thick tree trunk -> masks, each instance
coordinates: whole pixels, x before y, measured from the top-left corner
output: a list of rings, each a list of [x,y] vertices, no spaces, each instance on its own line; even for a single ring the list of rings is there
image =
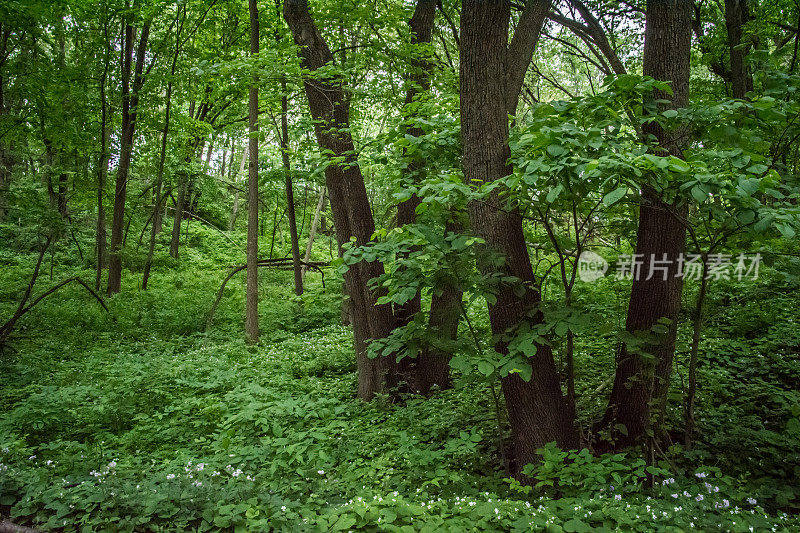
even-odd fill
[[[444,349],[435,343],[428,344],[423,348],[418,356],[416,382],[419,394],[428,395],[435,386],[440,390],[450,388],[452,384],[449,365],[452,354],[446,344],[456,339],[460,319],[463,307],[463,290],[456,284],[451,283],[446,285],[434,287],[432,296],[428,321],[428,330],[432,338],[443,341],[445,345]],[[454,222],[448,222],[445,228],[445,235],[452,233],[459,233],[463,231],[462,224]]]
[[[349,99],[346,95],[340,79],[336,77],[319,79],[306,77],[304,85],[312,116],[315,120],[315,131],[318,143],[324,151],[329,151],[343,162],[329,164],[325,169],[326,181],[337,237],[340,247],[354,237],[358,247],[366,244],[374,231],[374,223],[364,181],[349,130]],[[352,303],[351,307],[358,372],[358,397],[367,400],[392,385],[396,378],[393,371],[395,365],[392,357],[378,357],[371,360],[367,355],[367,339],[385,338],[393,327],[393,317],[389,305],[376,305],[377,295],[368,288],[368,281],[384,272],[382,264],[362,262],[351,266],[344,276],[346,291]],[[333,63],[333,57],[309,13],[306,0],[285,0],[284,5],[284,16],[300,48],[299,52],[302,66],[314,72]]]
[[[257,78],[254,79],[249,89],[249,150],[248,197],[247,256],[246,301],[245,334],[248,343],[257,343],[259,339],[258,304],[258,275],[257,271],[258,255],[258,212],[259,208],[258,197],[258,97]],[[250,22],[250,51],[252,57],[259,53],[259,25],[257,0],[249,0]]]
[[[122,100],[122,130],[120,138],[120,145],[121,149],[116,178],[114,206],[113,213],[108,285],[107,291],[109,295],[117,293],[121,290],[122,263],[121,252],[124,234],[125,207],[127,191],[127,185],[131,160],[134,133],[136,125],[139,92],[143,83],[143,70],[150,26],[149,22],[144,24],[140,37],[137,52],[133,88],[130,87],[130,81],[133,58],[133,44],[135,31],[131,23],[126,23],[124,43],[122,51],[123,75]]]
[[[747,92],[753,90],[753,80],[745,64],[746,49],[741,49],[743,26],[749,19],[749,11],[747,0],[725,0],[725,20],[727,30],[733,98],[744,99]]]
[[[464,0],[462,4],[460,83],[464,175],[467,183],[491,181],[509,175],[508,115],[507,109],[511,108],[506,89],[506,66],[514,63],[506,58],[510,9],[510,1]],[[525,464],[538,461],[536,450],[552,440],[565,449],[577,448],[578,440],[573,418],[561,390],[558,374],[550,347],[542,344],[528,361],[532,368],[532,378],[527,383],[516,373],[502,378],[502,387],[512,431],[517,474]],[[524,289],[521,295],[508,284],[498,287],[496,303],[488,308],[493,334],[502,335],[524,322],[540,300],[524,237],[521,218],[518,213],[506,211],[500,196],[496,193],[484,202],[473,202],[469,208],[470,220],[474,231],[486,241],[487,250],[505,256],[504,275],[514,276],[522,281]],[[500,354],[508,351],[507,343],[500,342],[494,347]],[[481,263],[481,270],[489,274],[495,267]]]
[[[642,191],[637,235],[636,254],[642,260],[641,275],[634,277],[625,328],[629,332],[650,331],[660,320],[669,319],[668,331],[643,349],[648,353],[633,353],[626,345],[622,345],[608,408],[600,426],[610,429],[612,446],[619,448],[636,443],[658,429],[652,421],[653,407],[663,407],[670,381],[683,279],[678,276],[679,260],[685,249],[686,232],[684,222],[687,212],[686,203],[665,204],[654,189],[646,186]],[[671,81],[673,94],[657,93],[654,98],[672,101],[667,107],[680,108],[688,105],[692,2],[688,0],[649,0],[647,4],[643,73],[659,80]],[[653,122],[643,126],[643,132],[656,136],[661,152],[681,157],[686,131],[665,131]],[[666,277],[658,268],[665,259],[669,266]]]

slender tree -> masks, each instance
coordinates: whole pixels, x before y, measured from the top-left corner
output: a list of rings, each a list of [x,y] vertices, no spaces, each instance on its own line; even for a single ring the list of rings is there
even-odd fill
[[[249,149],[248,202],[247,250],[246,307],[245,329],[246,338],[249,343],[257,343],[259,338],[258,305],[258,214],[259,207],[258,198],[258,93],[257,78],[255,75],[249,90]],[[250,52],[252,58],[259,54],[259,16],[257,4],[257,0],[249,0],[250,24]]]
[[[303,292],[303,276],[300,256],[298,232],[295,211],[294,197],[289,150],[288,103],[287,83],[286,76],[281,76],[281,120],[280,145],[285,181],[285,189],[287,201],[287,209],[290,232],[291,249],[293,262],[295,293],[299,297]],[[277,43],[281,41],[280,31],[276,29],[275,36]],[[280,0],[276,0],[276,8],[280,19]]]
[[[122,129],[120,137],[120,155],[117,170],[113,212],[108,284],[108,295],[118,293],[121,288],[122,266],[121,250],[123,243],[127,189],[135,129],[137,120],[139,96],[144,80],[143,72],[151,22],[145,22],[140,33],[136,54],[135,70],[133,66],[133,50],[136,31],[129,18],[127,18],[124,27],[122,51]],[[133,82],[131,85],[132,68],[134,73]]]
[[[170,78],[167,84],[164,123],[161,139],[161,149],[155,186],[155,199],[152,214],[152,222],[150,238],[148,248],[148,253],[143,272],[142,283],[142,289],[147,290],[148,283],[154,254],[156,237],[160,229],[162,212],[161,205],[163,200],[162,195],[163,180],[167,149],[167,142],[170,129],[170,124],[173,88],[173,80],[176,69],[178,57],[180,53],[181,35],[186,13],[186,6],[182,7],[183,17],[177,25],[175,47],[173,52],[170,73]],[[180,13],[175,16],[180,18]]]

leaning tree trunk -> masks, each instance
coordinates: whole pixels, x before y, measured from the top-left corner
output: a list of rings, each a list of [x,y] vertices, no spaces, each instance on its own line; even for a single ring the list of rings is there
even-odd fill
[[[512,171],[507,162],[510,156],[508,114],[511,103],[507,93],[506,68],[516,63],[516,57],[506,58],[510,10],[510,1],[464,0],[462,4],[460,83],[464,177],[467,183],[491,181],[509,175]],[[532,368],[532,378],[526,382],[515,373],[502,378],[502,387],[512,431],[517,475],[524,465],[538,460],[536,450],[552,440],[565,449],[576,448],[578,441],[573,416],[561,390],[558,372],[549,346],[539,345],[535,356],[527,359]],[[500,195],[496,192],[483,202],[472,202],[469,207],[470,220],[474,231],[485,240],[487,251],[501,254],[505,259],[503,275],[517,277],[524,285],[519,288],[507,284],[499,286],[494,305],[488,306],[493,335],[502,335],[524,323],[540,301],[528,252],[519,213],[507,210]],[[508,345],[501,340],[494,348],[500,353],[507,353]],[[495,269],[486,261],[478,266],[488,275]]]
[[[341,77],[327,75],[323,78],[314,76],[313,72],[333,64],[333,56],[310,15],[306,0],[286,0],[284,4],[284,17],[292,32],[299,51],[302,66],[311,73],[305,77],[304,85],[311,113],[315,121],[315,133],[321,149],[332,154],[337,159],[325,168],[326,183],[340,249],[353,236],[358,247],[368,243],[374,231],[374,223],[365,185],[349,129],[349,99],[343,87]],[[396,378],[393,357],[378,357],[371,360],[367,355],[367,340],[387,337],[393,326],[393,317],[389,305],[375,305],[378,295],[369,289],[368,281],[384,272],[380,262],[361,262],[351,266],[344,276],[346,291],[350,299],[358,373],[358,397],[368,400],[391,385]]]
[[[599,426],[610,429],[610,446],[620,448],[639,442],[658,429],[651,420],[654,406],[662,409],[669,386],[683,283],[678,274],[679,262],[685,248],[686,232],[684,224],[687,213],[686,202],[664,203],[655,189],[647,185],[642,190],[635,254],[642,259],[641,275],[634,277],[629,303],[626,325],[627,332],[651,331],[663,318],[670,321],[666,333],[644,348],[645,354],[635,352],[623,344],[618,358],[615,379],[607,410]],[[653,97],[671,102],[662,105],[660,109],[685,107],[688,103],[692,3],[688,0],[651,0],[647,2],[643,73],[658,80],[671,81],[673,95],[658,92]],[[666,131],[653,122],[643,125],[643,134],[656,136],[659,153],[681,157],[687,131]],[[665,276],[659,269],[665,260],[669,267]]]
[[[108,283],[108,295],[118,293],[121,288],[122,264],[121,250],[124,236],[125,207],[134,133],[136,125],[139,92],[143,84],[143,70],[150,26],[149,22],[144,24],[138,44],[133,87],[129,86],[133,59],[133,45],[135,30],[131,24],[126,24],[122,59],[123,67],[122,106],[122,130],[120,140],[121,150],[117,170],[114,201]]]

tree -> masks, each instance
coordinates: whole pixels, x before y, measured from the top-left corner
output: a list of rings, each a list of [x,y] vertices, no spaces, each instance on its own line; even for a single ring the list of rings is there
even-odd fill
[[[460,78],[464,179],[471,184],[490,182],[512,174],[507,162],[510,156],[508,110],[515,109],[520,90],[508,80],[521,77],[508,75],[507,68],[527,70],[536,40],[529,38],[529,28],[517,29],[509,47],[508,40],[510,1],[463,0],[462,4]],[[517,372],[502,377],[502,387],[514,441],[514,450],[518,472],[525,464],[537,461],[536,450],[552,440],[563,448],[574,448],[578,445],[573,415],[561,390],[558,374],[550,347],[540,343],[528,361],[532,368],[532,377],[526,382]],[[518,284],[504,283],[496,288],[495,302],[488,307],[493,335],[502,336],[528,322],[541,320],[536,308],[540,301],[522,227],[522,219],[517,211],[505,209],[497,189],[485,201],[471,203],[469,213],[472,230],[485,240],[487,251],[500,254],[504,259],[501,275],[519,280]],[[496,352],[508,353],[508,342],[502,340],[495,345]],[[490,276],[493,268],[487,260],[478,267]],[[527,2],[524,9],[532,10],[538,2]],[[527,40],[527,46],[518,45],[521,39]]]
[[[289,153],[288,97],[286,76],[281,76],[281,119],[280,142],[282,161],[285,177],[285,187],[290,234],[294,276],[295,294],[299,297],[303,292],[303,276],[300,255],[298,234],[295,210],[295,205]],[[276,0],[276,5],[280,18],[280,0]],[[276,30],[276,41],[280,44],[280,32]]]
[[[248,199],[247,252],[246,306],[245,330],[246,338],[249,343],[257,343],[259,338],[258,309],[258,198],[259,194],[258,186],[258,79],[254,75],[249,91],[249,144]],[[257,0],[249,0],[250,22],[250,53],[251,57],[257,56],[259,52],[259,18]]]
[[[643,332],[656,334],[642,347],[633,345],[630,340],[622,345],[617,361],[616,373],[608,407],[599,427],[611,429],[611,439],[615,447],[623,447],[640,441],[655,429],[651,422],[653,407],[663,409],[671,374],[683,282],[677,269],[685,248],[687,204],[680,198],[670,202],[665,201],[653,186],[645,185],[641,192],[635,254],[642,262],[639,276],[634,277],[627,313],[626,330],[631,336]],[[687,0],[651,0],[647,2],[643,73],[658,80],[671,82],[671,94],[657,90],[653,97],[669,102],[660,106],[661,111],[685,107],[688,103],[692,4]],[[655,153],[681,157],[687,135],[685,129],[666,130],[656,121],[643,124],[643,134],[655,140]],[[669,265],[665,276],[658,268]]]
[[[150,29],[150,21],[145,22],[141,31],[136,52],[135,67],[131,86],[131,77],[134,61],[133,54],[136,31],[128,13],[124,27],[122,53],[122,125],[120,139],[120,155],[117,170],[113,211],[108,282],[107,291],[109,295],[117,293],[121,290],[122,264],[121,250],[123,241],[126,199],[134,136],[137,120],[140,91],[144,82],[144,66]]]
[[[375,228],[367,192],[350,131],[350,100],[345,91],[341,75],[335,72],[333,55],[310,14],[306,0],[285,0],[283,13],[286,21],[292,31],[302,65],[308,72],[304,77],[304,87],[313,119],[316,138],[320,148],[333,156],[325,169],[325,177],[337,239],[340,249],[354,237],[357,247],[368,243]],[[383,266],[374,261],[351,264],[344,276],[346,291],[351,301],[351,307],[355,349],[359,376],[358,397],[367,400],[377,393],[386,390],[396,378],[393,360],[389,357],[368,358],[366,351],[367,340],[385,338],[394,326],[390,305],[375,305],[378,296],[370,289],[368,282],[382,273]]]
[[[748,21],[750,17],[749,9],[747,0],[725,0],[725,21],[727,32],[733,97],[741,99],[745,98],[746,93],[753,90],[753,81],[745,63],[745,57],[747,53],[747,46],[742,42],[743,32],[743,27]]]

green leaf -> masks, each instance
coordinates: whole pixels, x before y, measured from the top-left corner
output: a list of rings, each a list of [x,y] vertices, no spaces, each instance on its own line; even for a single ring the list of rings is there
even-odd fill
[[[558,184],[558,185],[550,190],[547,195],[546,200],[548,203],[552,203],[560,194],[564,188],[562,184]]]
[[[554,157],[559,157],[567,153],[567,150],[561,146],[557,144],[552,144],[547,147],[547,153]]]
[[[480,373],[488,377],[494,372],[495,368],[492,364],[485,360],[479,362],[477,366]]]
[[[605,206],[608,207],[616,203],[624,197],[627,193],[627,187],[620,187],[608,193],[603,197],[602,201]]]

